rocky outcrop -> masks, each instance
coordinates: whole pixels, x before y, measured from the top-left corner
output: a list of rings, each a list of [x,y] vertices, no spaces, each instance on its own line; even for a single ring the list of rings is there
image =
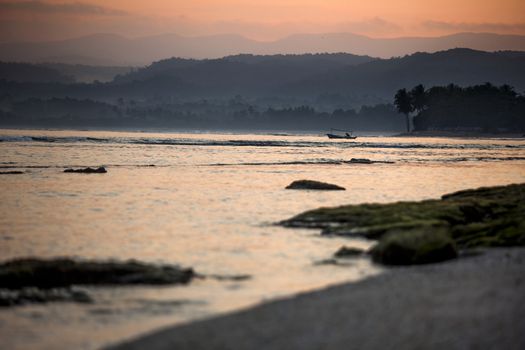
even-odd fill
[[[132,261],[119,262],[113,261],[104,262],[90,261],[79,261],[63,258],[49,260],[33,258],[13,260],[0,264],[0,288],[9,289],[21,289],[27,287],[34,287],[44,289],[48,289],[60,287],[70,287],[74,285],[125,285],[148,284],[152,285],[183,284],[190,282],[195,275],[194,271],[190,268],[184,268],[168,265],[155,265]]]
[[[299,181],[295,181],[288,186],[287,185],[286,189],[301,190],[345,190],[345,188],[337,185],[322,182],[309,180],[297,180]]]
[[[103,173],[107,173],[107,170],[103,167],[95,168],[87,167],[89,168],[77,169],[73,169],[71,168],[64,170],[64,173],[76,173],[93,174],[97,173],[98,174]]]
[[[373,261],[390,265],[403,265],[422,264],[440,262],[458,257],[458,251],[455,243],[449,233],[444,230],[426,229],[421,229],[390,234],[381,239],[370,251]]]
[[[387,204],[373,204],[351,205],[332,208],[321,208],[303,213],[280,223],[289,227],[309,227],[322,229],[322,234],[361,237],[380,240],[378,244],[371,252],[374,260],[388,264],[408,264],[433,262],[456,257],[458,249],[493,246],[525,246],[525,184],[521,184],[464,191],[446,195],[438,200],[429,200],[418,202],[402,202]]]
[[[0,172],[0,175],[13,175],[24,174],[24,172],[22,171],[6,171],[4,172]]]

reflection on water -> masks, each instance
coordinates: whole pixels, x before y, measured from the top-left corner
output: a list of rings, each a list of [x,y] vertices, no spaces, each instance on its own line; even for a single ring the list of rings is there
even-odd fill
[[[378,273],[380,269],[363,260],[358,260],[345,267],[314,264],[329,257],[343,244],[367,248],[371,242],[338,238],[321,238],[316,231],[283,229],[270,224],[308,209],[349,203],[382,202],[435,198],[445,193],[467,188],[521,182],[525,181],[525,140],[506,140],[361,137],[355,141],[332,141],[316,136],[230,135],[218,134],[158,134],[105,132],[0,130],[0,171],[21,170],[26,174],[0,176],[0,256],[2,260],[22,256],[136,259],[152,262],[175,263],[194,267],[199,273],[224,275],[249,274],[252,278],[246,281],[198,280],[186,287],[87,288],[97,301],[92,305],[56,304],[0,310],[0,336],[7,348],[92,348],[161,326],[212,315],[277,297],[349,280],[355,280]],[[348,189],[343,192],[285,191],[285,186],[297,179],[311,179],[335,183]],[[61,171],[68,166],[107,166],[108,174],[66,174]],[[366,158],[395,163],[366,165],[344,163],[352,158]]]

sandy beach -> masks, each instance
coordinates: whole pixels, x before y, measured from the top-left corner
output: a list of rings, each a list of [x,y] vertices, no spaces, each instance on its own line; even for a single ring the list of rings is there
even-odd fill
[[[445,349],[525,349],[525,273],[525,249],[521,248],[486,249],[483,254],[466,257],[445,263],[389,269],[386,273],[360,282],[335,286],[322,290],[268,303],[235,313],[189,324],[165,329],[116,345],[110,349],[315,349]]]

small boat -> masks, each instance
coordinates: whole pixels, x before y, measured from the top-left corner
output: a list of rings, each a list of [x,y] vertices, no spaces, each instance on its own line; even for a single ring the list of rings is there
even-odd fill
[[[355,139],[358,137],[353,135],[352,136],[352,132],[345,131],[345,130],[331,129],[331,132],[326,134],[327,135],[329,139]],[[333,132],[334,130],[337,131],[341,131],[345,133],[343,134],[334,134]]]

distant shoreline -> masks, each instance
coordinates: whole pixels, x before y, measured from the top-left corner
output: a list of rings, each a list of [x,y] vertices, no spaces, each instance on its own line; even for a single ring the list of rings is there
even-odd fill
[[[502,138],[525,139],[525,133],[493,133],[473,132],[451,131],[439,131],[413,131],[409,133],[401,133],[393,135],[393,137],[420,137],[453,138]]]
[[[472,348],[495,349],[523,349],[525,345],[525,284],[523,280],[523,272],[525,268],[525,248],[491,248],[478,255],[438,264],[390,269],[387,273],[355,283],[350,283],[271,302],[228,315],[164,329],[108,348],[117,350],[140,349],[278,349],[377,349],[386,347],[409,349],[459,349]]]
[[[201,134],[249,134],[260,135],[283,136],[313,136],[326,137],[326,132],[322,130],[318,131],[312,130],[289,130],[271,129],[252,130],[230,129],[180,129],[168,128],[164,129],[156,128],[104,128],[92,127],[88,128],[82,127],[49,127],[27,126],[0,126],[0,130],[50,131],[66,131],[89,132],[119,132],[142,133],[178,133]],[[470,132],[434,131],[413,131],[409,133],[397,133],[394,131],[355,131],[358,141],[360,137],[394,137],[398,138],[403,137],[413,138],[418,137],[447,138],[457,138],[474,139],[478,138],[495,139],[525,139],[525,133],[492,133]]]

